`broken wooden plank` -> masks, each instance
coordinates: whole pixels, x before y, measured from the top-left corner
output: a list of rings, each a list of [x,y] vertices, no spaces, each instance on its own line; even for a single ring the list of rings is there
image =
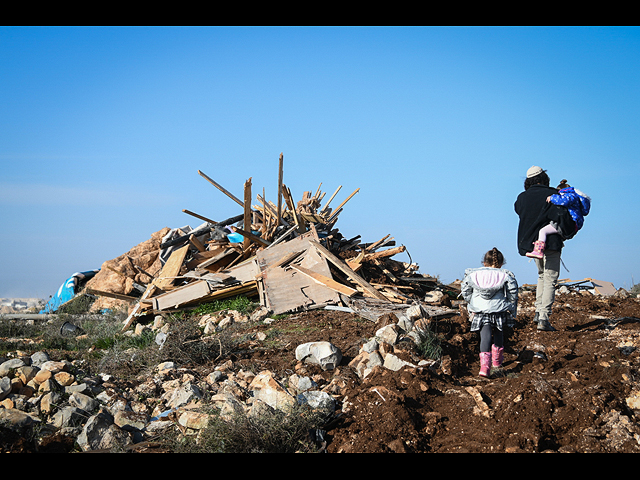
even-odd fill
[[[384,237],[376,242],[373,243],[365,247],[366,252],[372,252],[376,249],[383,245],[390,236],[390,234],[389,234]]]
[[[303,222],[302,222],[298,213],[296,207],[294,200],[290,191],[284,184],[283,187],[283,196],[291,213],[294,218],[294,222],[298,229],[299,233],[305,233],[306,229]]]
[[[227,247],[222,251],[210,258],[197,265],[197,269],[206,269],[211,267],[219,262],[224,259],[228,259],[229,262],[236,257],[238,253],[235,248],[231,247]]]
[[[364,289],[364,291],[373,297],[382,300],[387,300],[385,296],[383,295],[356,273],[347,265],[318,242],[314,240],[310,240],[310,243],[324,256],[333,264],[350,278]]]
[[[103,296],[120,300],[125,301],[131,303],[137,302],[139,298],[126,295],[116,293],[97,290],[89,288],[85,288],[84,293],[99,296]]]
[[[288,253],[281,258],[281,259],[274,263],[268,266],[269,269],[279,267],[284,267],[289,263],[301,255],[305,250],[301,250],[299,251],[295,251]]]
[[[255,257],[251,257],[250,259],[246,260],[241,263],[223,271],[221,273],[231,276],[241,283],[248,283],[256,280],[260,276],[261,272]]]
[[[174,281],[174,277],[178,276],[182,267],[184,260],[189,249],[189,244],[188,244],[172,252],[169,258],[166,262],[157,278],[154,279],[152,283],[159,288],[163,290],[172,286]]]
[[[329,205],[339,191],[342,187],[343,186],[338,186],[338,187],[330,198],[324,206],[320,211],[321,214],[328,210]]]
[[[229,227],[236,233],[238,233],[245,238],[245,242],[248,240],[253,242],[259,244],[266,246],[270,245],[271,242],[257,236],[252,233],[234,226]]]
[[[365,261],[378,259],[395,255],[395,254],[405,252],[406,248],[403,244],[402,246],[389,249],[377,252],[371,253],[366,253],[364,257]]]
[[[355,289],[351,288],[336,281],[330,278],[320,274],[298,265],[292,265],[289,267],[308,276],[317,282],[325,286],[350,297],[359,292]]]
[[[330,223],[334,217],[336,217],[339,213],[342,208],[353,196],[359,192],[360,188],[357,188],[354,192],[347,197],[336,209],[335,213],[329,218],[327,222]]]
[[[186,209],[181,210],[187,214],[211,224],[216,224],[217,222],[206,217],[198,214]]]
[[[199,170],[198,169],[198,173],[204,178],[226,195],[240,205],[240,206],[244,207],[244,203],[224,188],[209,177],[205,174]]]
[[[197,237],[192,234],[192,235],[189,236],[189,241],[198,251],[199,252],[205,252],[206,250],[205,246],[199,241]]]
[[[245,232],[243,243],[243,248],[245,251],[250,247],[251,239],[245,234],[250,232],[252,223],[251,218],[251,188],[252,182],[250,177],[244,184],[244,218],[243,225]]]
[[[123,332],[127,330],[131,325],[136,317],[140,314],[140,310],[144,309],[142,302],[151,297],[155,292],[156,292],[157,288],[153,283],[148,285],[145,291],[141,297],[139,302],[135,305],[125,321],[122,330]]]
[[[282,220],[282,199],[283,177],[283,153],[281,153],[279,157],[279,166],[278,181],[277,204],[277,225],[280,225]]]
[[[212,293],[200,300],[201,303],[210,302],[239,295],[254,296],[258,294],[258,281],[253,281],[213,291]]]
[[[152,300],[153,309],[159,311],[178,308],[180,306],[201,299],[211,293],[211,289],[208,282],[205,280],[199,280],[177,288],[169,292],[153,297]]]
[[[318,239],[314,231],[310,231],[300,236],[296,237],[285,243],[256,252],[256,257],[263,277],[264,293],[268,307],[276,314],[288,312],[325,304],[340,304],[340,295],[335,291],[307,276],[301,274],[290,268],[285,269],[280,266],[271,268],[271,266],[280,262],[292,252],[299,252],[297,261],[300,266],[328,278],[332,278],[328,263],[310,243],[310,239]]]

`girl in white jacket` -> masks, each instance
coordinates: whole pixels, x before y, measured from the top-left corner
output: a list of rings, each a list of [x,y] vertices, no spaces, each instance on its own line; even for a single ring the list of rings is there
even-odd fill
[[[514,274],[508,270],[501,268],[505,262],[502,253],[494,247],[483,256],[483,267],[466,269],[461,292],[466,302],[471,322],[471,331],[478,331],[480,336],[480,376],[489,377],[491,367],[500,367],[503,361],[504,341],[504,327],[512,328],[515,324],[515,318],[517,314],[518,285]]]

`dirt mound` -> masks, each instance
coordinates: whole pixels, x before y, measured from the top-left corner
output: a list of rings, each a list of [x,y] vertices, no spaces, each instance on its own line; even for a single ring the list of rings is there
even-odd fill
[[[630,408],[628,400],[639,390],[638,349],[640,337],[640,303],[635,299],[622,299],[575,295],[559,295],[553,319],[557,332],[538,332],[528,313],[519,314],[517,325],[507,344],[504,366],[489,379],[478,377],[478,342],[463,316],[441,321],[439,326],[446,354],[450,359],[449,369],[405,369],[399,373],[381,369],[360,383],[351,385],[343,399],[343,415],[330,431],[329,452],[636,452],[640,450],[640,430],[637,412]],[[531,296],[521,302],[523,312],[531,311]]]
[[[293,372],[324,377],[325,381],[342,386],[334,392],[341,408],[335,419],[327,428],[327,452],[332,453],[363,453],[406,452],[421,453],[470,452],[640,452],[640,375],[638,371],[640,339],[640,300],[633,298],[602,297],[588,294],[558,294],[552,321],[556,332],[538,332],[533,321],[533,295],[525,292],[521,296],[517,324],[506,344],[504,366],[493,370],[490,379],[479,377],[479,339],[469,328],[469,322],[463,313],[432,323],[439,336],[443,350],[443,361],[435,365],[393,371],[379,367],[362,381],[348,365],[364,343],[375,334],[380,325],[351,313],[321,310],[301,313],[255,328],[269,333],[271,340],[258,347],[249,343],[233,360],[238,368],[268,369],[284,376]],[[302,366],[295,359],[295,347],[302,342],[327,340],[339,347],[345,356],[337,371],[324,372],[315,366]]]

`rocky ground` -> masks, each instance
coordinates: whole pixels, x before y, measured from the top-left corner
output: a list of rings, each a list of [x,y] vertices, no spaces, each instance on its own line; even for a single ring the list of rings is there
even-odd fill
[[[479,377],[478,340],[463,312],[431,322],[430,328],[440,337],[443,361],[434,363],[418,357],[411,341],[399,341],[380,349],[395,354],[410,364],[396,370],[380,365],[367,370],[366,376],[357,368],[363,347],[390,318],[375,323],[348,312],[325,310],[303,312],[270,322],[247,322],[234,330],[246,340],[233,354],[198,365],[181,365],[154,383],[166,389],[146,395],[148,405],[140,405],[141,391],[152,383],[150,379],[119,381],[116,375],[102,380],[102,389],[92,390],[94,397],[114,415],[113,398],[128,404],[127,411],[137,412],[145,418],[142,427],[111,419],[125,432],[127,451],[166,451],[166,445],[148,443],[151,423],[180,424],[180,408],[155,422],[149,421],[169,406],[167,383],[185,385],[185,378],[201,389],[208,388],[213,396],[234,391],[222,386],[233,377],[237,401],[246,403],[257,378],[267,372],[282,385],[292,385],[291,377],[312,379],[316,386],[335,400],[335,412],[326,426],[322,451],[334,453],[410,452],[415,453],[469,452],[640,452],[640,300],[623,295],[606,297],[577,292],[558,294],[552,319],[556,332],[538,332],[533,323],[532,293],[521,292],[516,328],[506,343],[504,365],[488,379]],[[34,423],[49,435],[35,443],[8,426],[7,414],[0,423],[0,452],[100,450],[89,445],[79,449],[78,438],[86,423],[75,428],[52,427],[53,420],[41,412],[32,415],[32,422],[45,420],[47,427]],[[327,341],[339,349],[343,357],[338,367],[326,370],[296,359],[296,349],[301,343]],[[19,408],[19,396],[13,404],[5,404],[0,413]],[[181,422],[180,433],[199,427]],[[96,391],[120,392],[108,398]]]

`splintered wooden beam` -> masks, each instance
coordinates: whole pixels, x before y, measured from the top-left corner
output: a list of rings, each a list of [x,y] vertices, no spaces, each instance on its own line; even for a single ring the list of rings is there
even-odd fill
[[[205,174],[199,170],[198,169],[198,173],[204,178],[217,188],[222,192],[224,193],[241,206],[245,207],[244,206],[243,202],[236,197],[224,188],[209,177]]]
[[[355,282],[358,284],[370,295],[386,302],[387,298],[379,292],[365,280],[357,274],[341,260],[316,241],[311,239],[308,241],[328,260]]]
[[[264,239],[257,236],[252,233],[234,226],[230,226],[230,227],[235,233],[239,233],[241,235],[246,239],[244,240],[248,239],[254,242],[255,243],[261,244],[266,246],[270,245],[271,242],[264,240]]]
[[[335,209],[335,213],[328,219],[328,223],[332,221],[338,214],[342,208],[360,189],[361,188],[358,188],[350,195]]]
[[[192,234],[192,235],[189,236],[189,242],[200,252],[204,252],[206,251],[206,247],[199,241],[197,237]]]
[[[298,265],[291,265],[291,268],[310,277],[315,281],[333,290],[343,294],[349,297],[354,295],[359,292],[357,290],[342,284],[330,278],[318,273]]]
[[[296,210],[296,206],[291,193],[287,186],[283,184],[283,195],[286,202],[294,218],[296,224],[298,228],[299,233],[305,233],[305,227],[301,221],[297,211]]]
[[[154,279],[152,283],[159,288],[164,290],[172,285],[175,277],[178,276],[190,246],[189,243],[180,248],[173,251],[166,262],[157,278]]]
[[[84,293],[90,294],[92,295],[103,296],[120,300],[125,301],[130,303],[134,303],[140,300],[136,297],[110,292],[102,291],[89,288],[85,288]]]
[[[134,320],[136,316],[138,316],[140,311],[143,307],[143,302],[152,296],[156,292],[157,288],[154,284],[148,284],[145,291],[142,295],[125,321],[122,330],[122,332],[126,331],[130,327]]]
[[[407,248],[403,245],[399,247],[392,248],[378,252],[372,253],[366,253],[364,259],[365,261],[370,260],[393,256],[395,254],[404,252]]]
[[[322,213],[328,209],[329,205],[339,191],[342,187],[343,186],[339,186],[327,202],[321,210],[320,213]]]
[[[243,225],[245,232],[250,232],[252,223],[251,218],[251,188],[252,182],[250,177],[244,184],[244,220]],[[246,234],[243,241],[243,249],[245,250],[249,248],[251,241]]]
[[[282,217],[282,198],[283,176],[283,153],[281,153],[279,159],[279,168],[278,181],[277,204],[277,223],[278,227],[281,223]]]
[[[186,209],[183,209],[182,211],[187,214],[199,219],[200,219],[209,223],[216,224],[217,222],[201,215],[195,213]]]
[[[390,234],[389,234],[376,242],[371,244],[364,249],[369,252],[370,252],[374,250],[384,243],[390,236]]]

